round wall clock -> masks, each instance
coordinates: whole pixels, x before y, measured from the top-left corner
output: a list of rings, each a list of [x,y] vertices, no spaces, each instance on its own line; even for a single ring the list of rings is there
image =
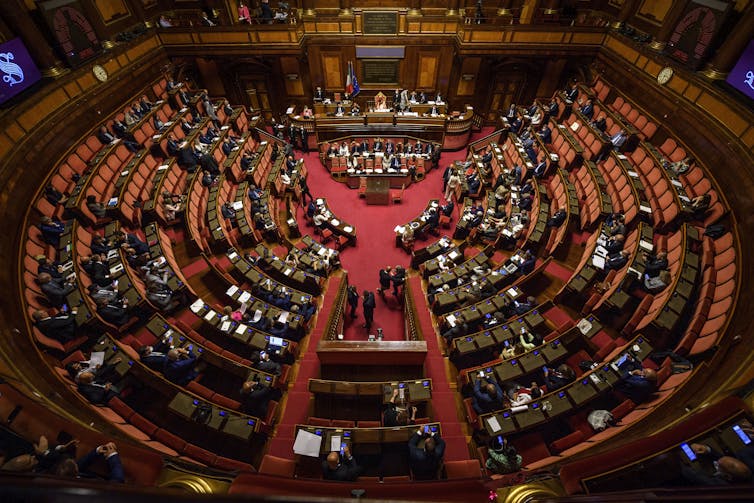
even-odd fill
[[[664,67],[657,76],[657,82],[662,85],[666,84],[672,77],[674,73],[672,67]]]
[[[107,70],[102,66],[98,64],[92,67],[92,71],[94,75],[100,82],[106,82],[109,76]]]

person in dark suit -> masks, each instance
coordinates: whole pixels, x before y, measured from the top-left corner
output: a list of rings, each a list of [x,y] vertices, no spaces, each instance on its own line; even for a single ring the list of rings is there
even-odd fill
[[[504,401],[504,394],[499,384],[493,379],[485,379],[479,378],[474,381],[472,406],[478,415],[498,410],[504,409],[506,405]]]
[[[35,325],[40,331],[45,336],[63,343],[73,340],[75,338],[76,324],[75,318],[76,310],[72,311],[71,314],[61,313],[51,317],[46,311],[38,310],[31,314]]]
[[[277,375],[281,375],[281,367],[280,363],[271,360],[268,352],[264,351],[254,351],[251,356],[252,366],[256,369],[270,374]]]
[[[97,313],[103,320],[119,327],[125,325],[130,319],[130,315],[127,306],[127,299],[109,301],[102,299],[97,304]]]
[[[415,480],[429,480],[437,478],[438,472],[441,465],[444,454],[445,446],[445,441],[437,434],[422,433],[421,430],[414,433],[409,441],[409,460],[411,469]],[[421,438],[425,438],[424,447],[419,447]]]
[[[42,236],[44,242],[53,246],[58,247],[60,240],[60,236],[66,231],[65,226],[61,221],[54,220],[46,216],[41,219],[39,226]]]
[[[350,451],[349,447],[346,445],[342,448],[342,452],[333,451],[329,453],[326,459],[322,464],[322,472],[324,480],[345,481],[355,481],[361,472],[361,468],[357,464]]]
[[[354,285],[350,285],[347,290],[347,301],[349,305],[351,310],[350,312],[350,316],[355,319],[357,316],[356,312],[358,305],[359,300],[359,296],[356,288]]]
[[[35,258],[38,264],[37,271],[38,275],[43,273],[47,273],[54,279],[58,279],[63,278],[63,272],[62,265],[56,261],[52,261],[48,259],[45,255],[40,255]]]
[[[567,212],[562,208],[557,210],[555,214],[550,218],[548,220],[546,224],[547,227],[560,227],[564,222],[567,216]]]
[[[548,144],[552,143],[552,132],[548,125],[544,123],[541,129],[538,133],[543,143]]]
[[[575,83],[565,92],[566,100],[572,103],[576,101],[578,97],[579,91],[576,83]]]
[[[314,94],[314,98],[313,96],[314,101],[322,101],[324,98],[324,93],[322,89],[318,86],[315,91]]]
[[[520,267],[522,275],[526,275],[532,272],[536,265],[536,257],[528,253],[527,256],[521,264]]]
[[[588,99],[585,104],[581,107],[580,112],[589,120],[593,119],[594,112],[594,108],[593,103],[591,99]]]
[[[368,333],[372,325],[373,321],[373,316],[374,310],[376,306],[374,293],[366,290],[363,293],[363,297],[362,304],[365,323],[363,324],[363,328],[366,328]]]
[[[115,366],[121,362],[121,358],[116,358],[112,362],[93,370],[88,369],[78,374],[76,378],[77,388],[79,392],[91,403],[97,405],[106,405],[113,397],[117,396],[119,392],[108,379],[115,375]]]
[[[392,272],[391,267],[387,266],[379,270],[379,280],[380,288],[378,288],[378,293],[384,297],[384,292],[390,288],[391,284],[392,277],[391,272]]]
[[[96,135],[97,139],[100,141],[103,146],[108,145],[115,141],[116,137],[111,133],[107,129],[105,125],[101,126]]]
[[[199,375],[194,368],[197,358],[192,351],[182,348],[176,348],[170,350],[167,355],[167,362],[163,372],[166,378],[172,382],[184,386],[186,385]]]
[[[178,142],[172,134],[170,134],[166,144],[167,152],[169,156],[177,156],[180,151],[180,147]]]
[[[650,277],[655,277],[659,276],[660,272],[668,268],[667,253],[665,252],[660,252],[656,254],[644,253],[645,261],[645,268],[644,272]]]
[[[386,408],[383,413],[383,419],[382,424],[386,427],[404,426],[410,424],[414,424],[418,407],[412,406],[405,408],[398,408],[395,403],[395,401],[399,394],[399,388],[394,388],[391,398]]]
[[[54,279],[47,273],[42,273],[37,278],[37,280],[40,285],[42,291],[45,295],[51,306],[56,307],[61,307],[66,301],[66,296],[72,292],[75,288],[73,284],[65,282],[63,278]]]
[[[269,5],[269,0],[261,0],[261,19],[266,23],[271,24],[274,17],[271,7]]]
[[[635,359],[631,354],[626,354],[626,360],[618,367],[621,374],[621,379],[616,385],[616,389],[625,395],[625,396],[638,405],[647,400],[651,394],[655,391],[657,382],[657,374],[653,369],[643,368],[640,362]]]
[[[99,460],[105,460],[108,470],[106,480],[112,482],[125,483],[125,474],[121,459],[117,451],[117,447],[114,443],[110,442],[91,451],[77,462],[75,463],[77,476],[84,478],[97,478],[97,476],[88,470],[92,464]]]
[[[604,270],[608,271],[612,269],[615,270],[621,269],[623,267],[628,263],[628,259],[630,255],[628,251],[623,250],[616,254],[610,255],[605,262]]]
[[[558,369],[551,369],[544,367],[543,371],[545,383],[547,387],[548,392],[554,391],[563,387],[574,381],[576,377],[575,373],[567,364],[562,364],[556,368]]]
[[[171,349],[167,340],[163,339],[155,346],[147,345],[141,346],[138,350],[140,361],[148,367],[156,371],[162,371],[167,363],[167,352]]]
[[[261,384],[258,380],[253,380],[244,382],[240,391],[241,397],[241,405],[240,410],[246,414],[256,417],[264,418],[267,413],[268,404],[271,399],[272,392],[270,388]]]
[[[711,474],[701,471],[694,467],[685,464],[681,465],[681,476],[687,484],[703,486],[721,486],[748,483],[752,482],[752,470],[739,456],[739,452],[735,456],[725,456],[705,444],[692,443],[689,447],[693,450],[700,460],[707,464],[711,462],[715,471]]]
[[[391,278],[393,286],[393,295],[398,297],[398,289],[404,285],[406,277],[405,269],[402,266],[398,265],[393,269],[392,277]]]

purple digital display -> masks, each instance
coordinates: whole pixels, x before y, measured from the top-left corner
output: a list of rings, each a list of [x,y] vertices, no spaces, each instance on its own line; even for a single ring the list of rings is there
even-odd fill
[[[0,103],[4,102],[23,91],[41,79],[41,74],[20,38],[16,38],[0,45]]]
[[[731,85],[742,92],[750,98],[754,99],[754,39],[748,45],[735,66],[728,76],[726,81]]]

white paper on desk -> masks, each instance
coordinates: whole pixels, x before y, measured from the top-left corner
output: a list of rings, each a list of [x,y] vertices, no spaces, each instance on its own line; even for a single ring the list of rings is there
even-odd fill
[[[680,195],[678,196],[680,200],[686,203],[689,203],[691,200],[687,197],[683,195]]]
[[[502,230],[502,234],[508,237],[510,237],[512,236],[512,232],[506,228]]]
[[[280,315],[278,319],[278,320],[280,323],[284,323],[286,322],[288,318],[290,313],[286,311],[282,311]]]
[[[215,315],[215,312],[211,310],[204,315],[204,319],[207,321],[212,321]]]
[[[495,433],[502,430],[501,426],[500,425],[495,416],[491,416],[493,417],[486,418],[485,420],[492,431]]]
[[[342,229],[346,232],[349,233],[353,231],[353,228],[350,226],[346,226]]]
[[[514,288],[508,288],[506,292],[508,296],[512,297],[516,297],[518,295],[518,291]]]
[[[201,299],[197,299],[190,307],[190,309],[195,313],[199,312],[203,307],[205,302]]]
[[[251,294],[248,292],[245,291],[239,296],[238,301],[242,303],[243,303],[247,301],[251,298]]]
[[[622,154],[618,154],[618,158],[624,160],[628,159],[626,158],[628,157]]]
[[[340,224],[339,220],[335,219],[332,219],[330,223],[332,224],[330,225],[336,226],[340,225]]]
[[[673,179],[675,180],[671,180],[671,182],[674,186],[678,187],[682,187],[682,183],[680,181]]]
[[[239,324],[235,331],[235,333],[239,334],[243,334],[248,328],[245,324]]]
[[[331,442],[330,451],[335,452],[339,452],[341,445],[341,436],[337,435],[333,435],[332,437],[331,435]]]
[[[305,430],[301,429],[297,433],[293,448],[294,453],[296,454],[318,458],[322,441],[322,437],[318,435],[309,432]]]
[[[284,275],[289,276],[292,274],[292,270],[290,268],[286,268],[283,272]]]
[[[454,260],[459,256],[458,252],[454,250],[448,254],[448,258],[452,260]]]
[[[653,244],[642,240],[642,241],[639,242],[640,247],[646,250],[651,252],[653,249]]]
[[[229,332],[230,326],[231,328],[231,323],[228,321],[224,321],[221,326],[221,330],[224,332]]]
[[[627,173],[630,176],[634,178],[639,178],[639,177],[638,173],[634,171],[628,170]]]
[[[241,201],[234,201],[232,205],[233,209],[238,211],[243,209],[243,202]]]
[[[226,293],[228,296],[232,296],[239,290],[238,286],[234,285],[232,285],[227,289]]]
[[[231,260],[235,260],[238,256],[238,254],[234,251],[229,254],[228,255],[229,259]]]
[[[105,354],[104,352],[92,352],[90,355],[89,365],[93,368],[102,366],[104,362],[104,358]]]
[[[127,170],[121,172],[121,176],[125,176],[128,175],[129,171]]]
[[[640,205],[639,207],[640,211],[646,213],[651,214],[652,212],[652,208],[644,205]]]
[[[576,131],[579,129],[579,123],[577,122],[575,122],[571,124],[570,129],[575,132]]]
[[[456,317],[453,315],[451,314],[446,317],[446,320],[451,327],[455,327],[456,325]]]
[[[261,311],[257,309],[254,314],[254,317],[252,318],[252,322],[257,322],[261,319],[262,315],[262,313]]]
[[[604,269],[605,265],[605,258],[600,256],[593,256],[592,260],[592,264],[597,268],[602,269]]]
[[[578,322],[577,327],[581,333],[585,335],[586,334],[592,329],[592,323],[590,322],[586,319],[582,319]]]
[[[169,165],[160,165],[157,169],[157,171],[163,171],[169,168]]]
[[[323,247],[322,247],[318,250],[317,254],[321,256],[324,256],[327,252],[327,248]]]

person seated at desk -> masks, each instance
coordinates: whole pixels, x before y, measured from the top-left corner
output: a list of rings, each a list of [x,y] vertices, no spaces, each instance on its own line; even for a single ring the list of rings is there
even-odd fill
[[[401,168],[401,162],[400,158],[395,155],[390,155],[389,160],[389,167],[388,171],[392,173],[398,172]]]
[[[359,105],[355,102],[352,105],[350,112],[352,116],[356,116],[360,114],[361,113]]]
[[[343,141],[340,146],[338,150],[338,155],[343,156],[345,156],[344,157],[349,155],[350,151],[348,144],[344,141]]]
[[[407,162],[407,168],[412,181],[416,181],[417,167],[417,162],[416,157],[414,154]]]
[[[339,148],[338,146],[334,144],[330,144],[326,152],[326,156],[331,158],[334,157],[339,154]]]
[[[303,118],[305,118],[310,119],[308,118],[313,118],[313,111],[309,107],[305,105],[301,114]]]
[[[754,450],[751,443],[735,452],[732,456],[724,455],[705,443],[693,443],[688,445],[696,455],[701,463],[707,464],[711,463],[715,471],[711,475],[707,472],[697,470],[703,466],[694,465],[690,466],[684,463],[681,468],[681,475],[685,483],[704,486],[717,486],[738,483],[751,483],[754,464],[752,457]],[[747,428],[743,430],[751,437],[751,429]]]
[[[412,248],[415,240],[415,236],[413,228],[409,225],[406,225],[402,234],[401,235],[401,243],[404,249],[409,250]]]
[[[496,474],[506,474],[516,472],[521,468],[522,461],[522,457],[513,446],[508,443],[502,436],[497,436],[492,439],[488,448],[488,457],[485,463],[485,468],[490,471]]]
[[[78,374],[76,380],[77,388],[78,392],[86,398],[91,403],[95,405],[105,405],[114,397],[118,396],[119,390],[107,379],[113,376],[115,365],[121,362],[120,358],[116,358],[112,363],[104,365],[94,370],[86,370]]]
[[[566,386],[575,380],[576,376],[575,372],[567,364],[563,363],[553,370],[543,366],[543,374],[548,393],[554,391]]]
[[[324,100],[325,96],[325,95],[321,87],[317,86],[314,93],[313,97],[314,101],[320,101]]]
[[[199,375],[194,368],[197,358],[192,351],[182,348],[176,348],[170,350],[167,355],[167,361],[163,371],[164,376],[170,381],[181,386],[185,386]]]
[[[493,379],[480,377],[474,381],[472,405],[477,414],[483,414],[506,408],[507,404],[502,390],[499,384]]]
[[[395,401],[399,394],[399,388],[394,388],[391,398],[383,414],[383,426],[387,427],[404,426],[415,423],[417,408],[418,407],[412,406],[405,408],[396,406]]]
[[[604,134],[607,128],[606,119],[605,115],[601,115],[599,118],[591,122],[590,125],[594,128]]]
[[[428,113],[429,116],[435,117],[439,115],[439,111],[436,104],[433,104],[431,107],[430,111]]]
[[[279,376],[281,373],[281,367],[280,363],[271,360],[268,352],[264,351],[254,351],[251,356],[252,367],[263,372]]]
[[[254,375],[253,379],[248,381],[244,382],[240,391],[241,404],[240,409],[243,413],[256,417],[264,418],[266,416],[269,402],[272,398],[272,389],[261,384],[260,379],[258,375]]]
[[[643,403],[655,391],[657,383],[657,373],[652,369],[643,367],[641,363],[631,353],[626,353],[618,366],[621,375],[621,379],[616,385],[616,389],[622,393],[637,405]]]
[[[588,120],[592,120],[594,113],[593,101],[590,97],[580,108],[581,114],[585,116]]]
[[[385,143],[385,154],[388,155],[394,154],[396,150],[395,149],[395,145],[393,141],[389,140]]]
[[[352,455],[348,445],[344,445],[341,449],[341,452],[333,451],[329,453],[326,459],[322,464],[322,471],[323,479],[337,481],[355,481],[361,473],[361,469],[356,462]]]
[[[711,196],[708,192],[704,194],[696,197],[691,200],[690,204],[686,209],[691,212],[694,218],[698,219],[702,219],[709,209],[711,202]]]
[[[651,277],[655,277],[668,268],[667,252],[658,252],[656,255],[648,252],[643,252],[645,267],[644,271],[647,276]]]
[[[336,108],[335,114],[337,117],[341,117],[345,114],[345,110],[344,109],[341,102],[338,102]]]
[[[378,152],[382,152],[384,148],[384,143],[382,138],[376,138],[374,141],[373,148],[374,153]]]
[[[414,433],[409,441],[409,461],[411,470],[415,480],[431,480],[437,478],[439,469],[442,465],[445,447],[445,442],[437,433],[430,433],[427,431],[419,430]],[[423,448],[419,447],[420,440],[425,439]]]

